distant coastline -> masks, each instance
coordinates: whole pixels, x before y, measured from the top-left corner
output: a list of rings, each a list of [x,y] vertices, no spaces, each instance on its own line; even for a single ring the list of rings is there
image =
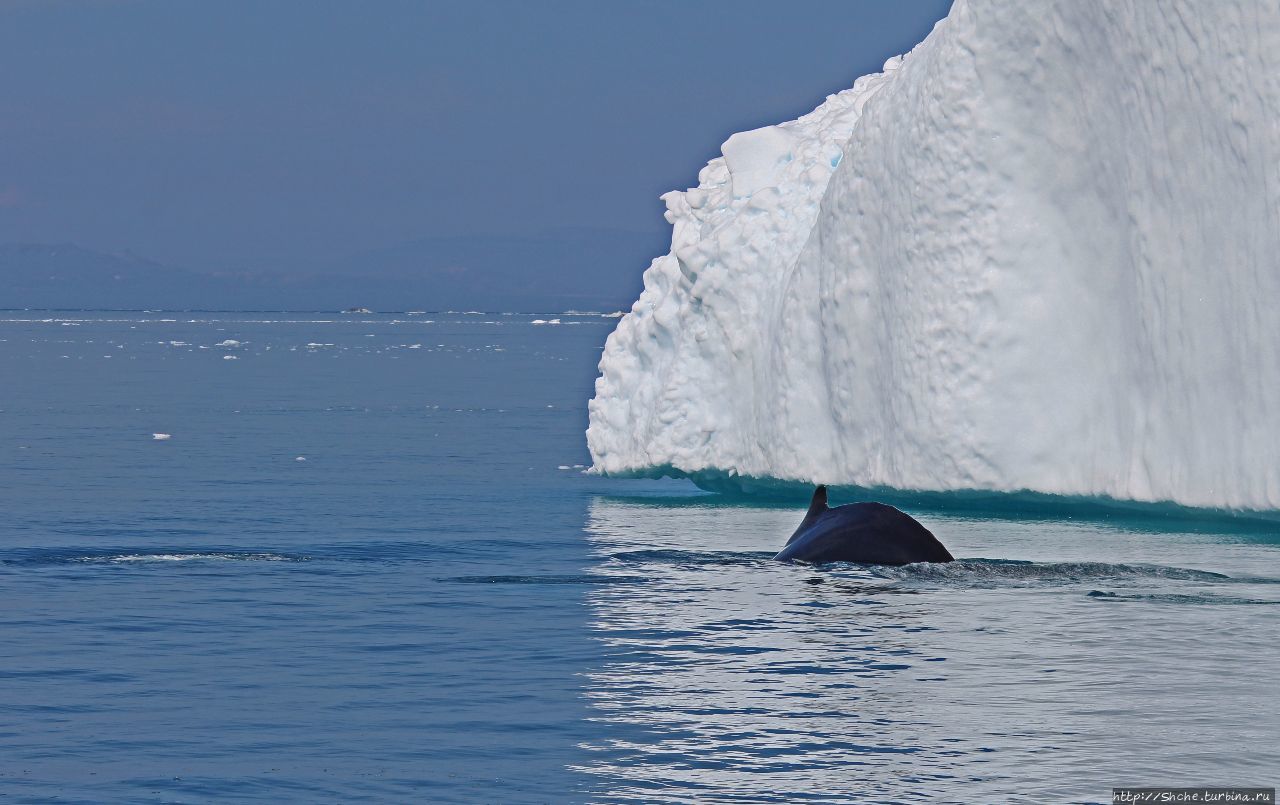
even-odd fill
[[[627,309],[641,291],[641,276],[653,256],[665,250],[665,234],[596,229],[563,229],[530,236],[496,235],[422,239],[371,252],[360,253],[308,268],[199,271],[167,265],[129,253],[107,253],[72,244],[0,244],[0,309],[10,310],[343,311],[356,306],[375,311],[424,311],[469,310],[534,312]]]

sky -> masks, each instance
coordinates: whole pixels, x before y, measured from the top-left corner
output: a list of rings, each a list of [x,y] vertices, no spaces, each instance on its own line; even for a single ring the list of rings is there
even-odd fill
[[[525,0],[332,1],[314,0],[0,0],[0,242],[70,243],[203,270],[302,270],[347,255],[425,237],[527,234],[569,226],[657,232],[667,229],[658,195],[697,184],[697,172],[731,133],[797,117],[921,40],[950,7],[950,0]]]

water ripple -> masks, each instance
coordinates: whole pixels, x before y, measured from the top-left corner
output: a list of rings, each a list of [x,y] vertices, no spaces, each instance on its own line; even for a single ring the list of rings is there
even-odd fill
[[[647,577],[633,576],[569,575],[548,574],[550,575],[510,575],[464,576],[451,577],[438,579],[439,581],[472,584],[557,585],[606,585],[639,584],[649,581]]]
[[[1118,564],[1095,562],[1040,562],[986,559],[964,559],[945,564],[919,563],[897,567],[871,566],[869,571],[877,577],[907,582],[939,582],[960,584],[1019,583],[1073,583],[1091,579],[1140,578],[1216,582],[1230,579],[1228,575],[1200,570],[1152,565]]]
[[[32,549],[24,551],[10,551],[0,559],[0,565],[16,567],[29,566],[101,564],[129,564],[191,562],[300,562],[310,560],[308,556],[267,552],[226,550],[160,551],[140,549],[101,549],[90,551],[82,549]]]

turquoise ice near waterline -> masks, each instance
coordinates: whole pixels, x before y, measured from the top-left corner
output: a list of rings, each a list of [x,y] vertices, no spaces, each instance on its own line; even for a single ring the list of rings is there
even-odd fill
[[[0,616],[0,792],[16,801],[580,802],[799,801],[840,802],[1109,801],[1113,784],[1265,784],[1280,760],[1273,738],[1280,726],[1272,673],[1280,654],[1280,536],[1272,523],[1151,512],[1074,519],[1053,508],[1000,514],[899,501],[961,560],[950,567],[809,568],[770,561],[802,515],[804,503],[707,495],[683,481],[628,481],[585,475],[584,413],[601,347],[617,320],[596,315],[66,313],[9,311],[0,324],[0,581],[6,597]]]

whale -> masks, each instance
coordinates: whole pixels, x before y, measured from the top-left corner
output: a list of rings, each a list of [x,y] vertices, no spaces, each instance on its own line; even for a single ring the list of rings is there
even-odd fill
[[[836,562],[888,565],[901,565],[922,562],[944,563],[954,561],[954,557],[927,529],[912,517],[892,506],[875,502],[862,502],[828,508],[827,487],[821,484],[816,489],[805,517],[779,553],[775,556],[776,560],[818,564]]]

